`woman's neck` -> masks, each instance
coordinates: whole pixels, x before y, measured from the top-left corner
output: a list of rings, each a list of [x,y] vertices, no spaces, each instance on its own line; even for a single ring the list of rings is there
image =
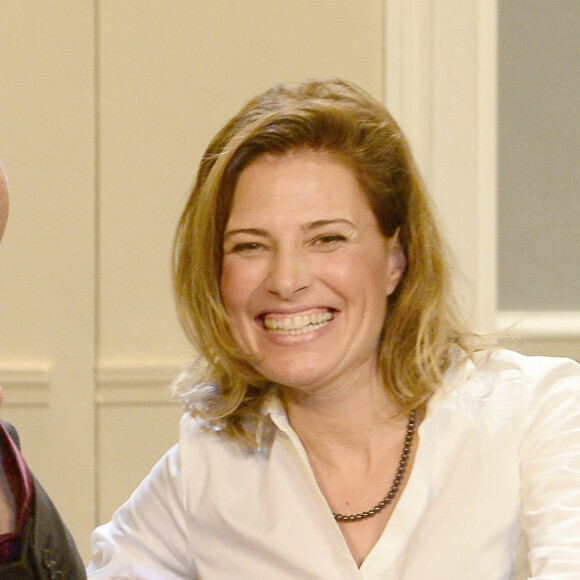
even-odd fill
[[[290,423],[300,438],[308,453],[331,463],[344,459],[344,453],[357,454],[361,459],[365,457],[369,460],[374,453],[374,449],[384,445],[385,440],[405,429],[407,418],[400,416],[398,405],[394,402],[378,379],[334,388],[319,389],[314,392],[309,392],[291,387],[286,387],[282,390]]]

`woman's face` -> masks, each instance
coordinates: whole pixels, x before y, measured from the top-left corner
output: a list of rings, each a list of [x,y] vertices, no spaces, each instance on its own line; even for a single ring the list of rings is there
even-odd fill
[[[242,171],[235,190],[231,212],[224,235],[221,292],[234,337],[245,350],[257,356],[256,369],[272,382],[309,390],[331,384],[340,385],[365,371],[374,376],[377,345],[385,315],[387,297],[395,290],[404,270],[405,260],[395,237],[386,240],[380,232],[377,221],[352,170],[328,153],[304,152],[281,157],[262,156]]]

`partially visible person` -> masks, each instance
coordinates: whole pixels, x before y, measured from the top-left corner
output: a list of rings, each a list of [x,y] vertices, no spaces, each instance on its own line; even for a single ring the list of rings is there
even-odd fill
[[[201,358],[179,379],[176,390],[187,411],[181,422],[180,438],[108,523],[94,531],[89,579],[141,578],[135,567],[144,566],[184,579],[227,580],[467,580],[580,579],[580,366],[569,360],[526,356],[490,345],[470,329],[457,311],[445,251],[428,197],[400,128],[381,104],[353,84],[342,80],[314,80],[274,88],[253,99],[216,135],[203,156],[196,181],[178,227],[174,259],[175,292],[183,326]]]
[[[62,521],[55,507],[42,487],[30,471],[20,451],[20,444],[17,432],[12,425],[0,420],[0,578],[8,580],[23,580],[27,579],[44,580],[82,580],[86,575],[83,564],[72,536]],[[2,164],[0,162],[0,241],[4,232],[8,215],[9,198],[6,178]],[[0,406],[3,398],[2,388],[0,385]]]

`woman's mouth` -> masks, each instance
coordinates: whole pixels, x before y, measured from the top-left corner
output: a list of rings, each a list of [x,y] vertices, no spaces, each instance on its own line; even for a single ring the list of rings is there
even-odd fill
[[[334,313],[329,311],[306,314],[285,315],[279,314],[267,314],[263,316],[263,324],[266,330],[271,333],[280,334],[296,335],[311,332],[319,329],[328,324],[334,317]]]

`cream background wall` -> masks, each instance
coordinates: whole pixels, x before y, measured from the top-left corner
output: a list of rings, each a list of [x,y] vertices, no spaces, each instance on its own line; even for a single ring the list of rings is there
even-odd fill
[[[311,76],[338,75],[353,79],[380,96],[383,76],[383,15],[381,2],[367,2],[360,6],[347,1],[245,2],[219,0],[215,2],[99,2],[98,7],[98,203],[99,219],[97,399],[98,444],[97,469],[99,476],[98,520],[106,520],[158,457],[175,440],[177,409],[164,404],[168,397],[167,384],[191,352],[176,321],[170,287],[169,260],[173,231],[204,147],[224,122],[250,97],[274,83]]]
[[[0,0],[0,154],[11,182],[12,212],[0,259],[0,381],[6,390],[2,416],[18,425],[28,461],[57,504],[87,559],[89,534],[95,524],[106,520],[176,438],[179,409],[168,403],[170,379],[191,353],[176,322],[170,289],[170,248],[175,225],[201,154],[211,135],[250,97],[274,83],[322,75],[338,75],[350,78],[381,98],[384,78],[384,7],[382,2],[229,0],[163,2],[159,0],[83,1]]]
[[[72,527],[77,538],[84,540],[95,517],[95,423],[93,367],[95,359],[96,250],[95,187],[95,45],[94,8],[91,2],[42,2],[26,1],[0,2],[0,152],[12,190],[11,215],[0,251],[0,383],[4,385],[6,403],[0,413],[18,426],[27,458]]]
[[[317,0],[272,1],[268,0],[67,0],[0,0],[0,151],[12,188],[12,215],[0,253],[0,381],[6,390],[1,415],[19,425],[27,458],[68,522],[87,560],[92,527],[108,519],[166,449],[176,441],[179,409],[169,402],[168,384],[190,353],[174,314],[170,285],[170,248],[175,225],[206,142],[247,99],[276,82],[297,80],[308,76],[339,75],[355,81],[387,104],[407,132],[440,211],[442,222],[464,276],[464,290],[477,327],[492,328],[496,322],[496,200],[497,2],[493,0]]]

